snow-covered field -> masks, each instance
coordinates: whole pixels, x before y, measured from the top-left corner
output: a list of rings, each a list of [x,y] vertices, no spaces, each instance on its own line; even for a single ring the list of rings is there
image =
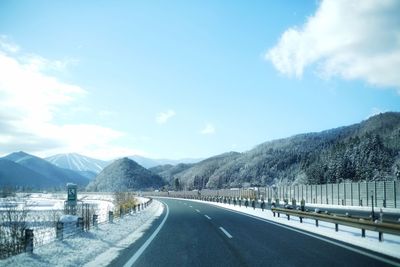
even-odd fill
[[[126,248],[142,236],[145,231],[150,227],[152,222],[163,213],[163,205],[157,201],[153,201],[149,207],[137,213],[124,216],[121,220],[117,220],[112,223],[101,224],[98,228],[94,228],[89,232],[85,232],[68,238],[61,241],[55,241],[46,245],[35,248],[33,256],[25,253],[4,260],[0,260],[0,266],[97,266],[107,266],[112,260],[118,256],[119,252]],[[139,198],[140,202],[144,202],[148,199],[143,198]]]
[[[54,240],[56,236],[55,227],[57,222],[64,212],[64,202],[66,199],[66,194],[60,193],[40,193],[24,194],[20,193],[16,198],[0,199],[0,213],[6,211],[11,206],[13,210],[20,211],[25,210],[27,211],[27,215],[26,219],[28,227],[34,230],[34,245],[37,246],[48,243]],[[78,204],[81,203],[90,204],[90,207],[94,209],[94,213],[98,215],[98,223],[104,223],[108,221],[108,212],[114,209],[114,197],[112,193],[80,193],[78,196]],[[139,197],[136,198],[142,203],[147,199]]]
[[[378,233],[373,231],[366,231],[366,238],[361,238],[361,230],[351,227],[339,225],[339,232],[335,232],[335,225],[331,223],[320,221],[318,227],[315,226],[315,220],[307,219],[303,219],[303,223],[301,223],[298,217],[291,216],[289,221],[285,215],[275,218],[270,210],[261,211],[261,209],[254,209],[250,207],[246,208],[243,204],[241,207],[222,203],[208,202],[197,200],[185,199],[187,200],[196,202],[205,203],[238,212],[244,213],[256,217],[268,220],[275,223],[285,226],[288,226],[308,232],[324,236],[357,246],[375,251],[387,255],[400,259],[400,236],[388,234],[384,234],[384,241],[379,243]]]

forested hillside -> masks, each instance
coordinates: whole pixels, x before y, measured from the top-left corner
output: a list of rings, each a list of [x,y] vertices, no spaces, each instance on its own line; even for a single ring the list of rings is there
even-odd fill
[[[152,169],[153,172],[158,173],[173,186],[176,180],[189,188],[216,188],[237,187],[249,185],[267,185],[285,183],[307,183],[311,184],[331,182],[354,181],[389,180],[400,179],[400,113],[389,112],[374,116],[360,123],[317,133],[300,134],[292,137],[268,142],[259,145],[250,151],[242,153],[231,152],[207,159],[191,166],[186,166],[180,171],[173,167],[165,168],[157,167]]]

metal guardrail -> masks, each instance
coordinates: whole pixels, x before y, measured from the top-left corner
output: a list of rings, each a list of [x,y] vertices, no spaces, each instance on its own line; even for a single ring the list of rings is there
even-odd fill
[[[303,211],[286,209],[278,208],[271,208],[273,215],[277,214],[279,218],[281,213],[286,215],[289,221],[291,215],[295,216],[300,218],[300,223],[302,223],[303,218],[314,219],[318,228],[318,220],[328,222],[335,224],[335,230],[338,231],[339,229],[338,225],[342,225],[349,226],[355,228],[361,229],[362,233],[362,237],[365,237],[365,230],[368,230],[378,232],[379,236],[379,241],[383,241],[383,233],[398,235],[400,235],[400,224],[388,223],[381,222],[377,220],[375,221],[368,221],[361,218],[354,218],[334,215],[315,213],[307,212]]]

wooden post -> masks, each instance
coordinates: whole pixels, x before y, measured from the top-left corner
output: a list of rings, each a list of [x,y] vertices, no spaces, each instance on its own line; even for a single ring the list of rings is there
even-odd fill
[[[24,244],[25,252],[29,253],[33,253],[33,240],[34,236],[33,229],[25,229],[25,237]]]
[[[84,229],[84,222],[83,217],[78,217],[77,223],[77,227],[81,230],[83,231]]]
[[[93,224],[93,226],[96,227],[98,226],[98,215],[97,214],[93,214],[93,220],[92,218]]]
[[[113,211],[109,211],[109,223],[113,223],[113,219],[114,215],[113,217]]]
[[[56,238],[60,240],[64,239],[63,238],[63,233],[64,223],[60,221],[58,221],[56,225]]]

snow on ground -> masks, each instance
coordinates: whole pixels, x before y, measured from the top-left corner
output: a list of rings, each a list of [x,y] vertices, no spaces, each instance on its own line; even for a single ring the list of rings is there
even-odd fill
[[[115,258],[119,255],[119,252],[126,248],[142,236],[145,231],[149,228],[154,220],[161,215],[163,211],[163,207],[161,203],[157,201],[153,201],[149,207],[138,213],[127,215],[120,220],[116,220],[112,223],[99,224],[98,229],[91,228],[90,232],[85,232],[68,238],[61,241],[56,241],[40,247],[35,248],[33,255],[25,253],[4,260],[0,260],[0,266],[88,266],[106,266]],[[141,202],[145,202],[146,198],[138,198]]]
[[[287,220],[286,215],[281,214],[281,217],[273,217],[272,211],[268,210],[254,209],[251,207],[246,208],[243,204],[241,207],[227,204],[187,199],[185,200],[209,204],[227,209],[244,213],[280,224],[288,226],[324,236],[357,246],[375,251],[387,255],[400,259],[400,236],[388,234],[383,234],[384,241],[379,243],[378,232],[370,231],[366,230],[366,238],[361,238],[361,229],[340,225],[339,226],[339,232],[335,232],[335,225],[327,222],[319,221],[319,227],[315,227],[315,220],[307,219],[303,219],[303,223],[300,223],[299,217],[290,216],[290,220]]]

